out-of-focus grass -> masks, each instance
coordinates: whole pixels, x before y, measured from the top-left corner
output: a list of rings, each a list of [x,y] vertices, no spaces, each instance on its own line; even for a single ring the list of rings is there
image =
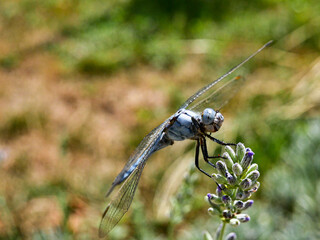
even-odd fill
[[[32,112],[32,111],[33,110],[20,113],[14,114],[13,116],[9,116],[7,119],[3,118],[4,123],[0,127],[0,132],[3,138],[11,139],[21,135],[25,134],[33,129],[44,129],[44,128],[47,123],[47,117],[45,113],[43,112]]]
[[[73,1],[68,2],[54,1],[38,4],[38,1],[25,0],[19,2],[3,1],[1,8],[3,28],[9,29],[4,36],[15,40],[14,44],[16,55],[10,51],[6,53],[2,61],[2,67],[12,67],[17,59],[36,51],[51,49],[60,56],[72,69],[89,74],[106,74],[141,63],[147,63],[157,68],[163,69],[172,68],[182,60],[184,55],[206,54],[205,58],[214,59],[223,53],[230,43],[236,43],[235,38],[243,42],[252,40],[264,42],[270,39],[280,39],[304,24],[308,26],[291,38],[287,47],[294,47],[302,41],[308,46],[319,49],[318,37],[320,32],[315,29],[319,22],[318,14],[319,8],[317,1],[293,1],[277,2],[264,0],[249,4],[244,1],[238,1],[236,5],[214,1],[191,1],[187,4],[177,1],[175,3],[159,1],[151,3],[144,1],[126,1],[120,2],[112,1],[102,4],[98,1],[83,2]],[[20,41],[27,33],[31,35],[26,41]],[[191,39],[199,39],[203,41],[188,41]],[[33,8],[38,11],[27,11]],[[23,26],[25,31],[19,31]]]
[[[262,185],[256,202],[258,206],[252,208],[250,225],[239,227],[239,234],[248,239],[299,239],[297,232],[304,221],[308,222],[309,237],[316,239],[318,216],[314,207],[318,201],[316,167],[310,169],[315,174],[309,175],[310,159],[319,152],[316,131],[319,125],[319,91],[320,67],[319,52],[320,6],[317,1],[238,1],[232,4],[219,1],[145,1],[141,0],[121,1],[48,1],[26,0],[16,1],[2,0],[0,4],[0,196],[0,239],[95,239],[101,214],[107,203],[103,197],[111,182],[144,135],[176,110],[179,105],[192,93],[236,64],[270,39],[276,40],[275,45],[258,56],[241,70],[247,80],[243,90],[222,110],[226,121],[217,137],[229,141],[241,141],[253,149],[260,167]],[[165,181],[159,183],[174,161],[193,148],[192,144],[179,143],[152,156],[145,169],[133,207],[121,223],[111,234],[111,239],[168,239],[168,221],[155,218],[157,205],[153,206],[153,198],[165,199],[155,193],[165,191]],[[216,186],[199,173],[200,181],[195,193],[192,209],[173,230],[174,239],[201,239],[202,230],[215,231],[218,222],[208,222],[203,196]],[[212,144],[210,152],[220,148]],[[297,196],[294,191],[298,191],[304,196]],[[311,163],[316,166],[316,156]]]

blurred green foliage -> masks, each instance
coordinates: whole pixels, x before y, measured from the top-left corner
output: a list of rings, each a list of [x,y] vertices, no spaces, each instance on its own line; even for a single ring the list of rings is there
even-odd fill
[[[225,139],[243,142],[253,150],[261,173],[261,189],[257,192],[254,205],[250,210],[251,221],[235,230],[240,239],[319,239],[319,151],[320,141],[319,102],[318,98],[320,35],[319,0],[282,0],[237,1],[179,0],[111,0],[107,1],[63,0],[42,1],[38,0],[1,0],[0,8],[0,154],[3,148],[10,157],[0,159],[0,239],[95,239],[102,210],[106,203],[103,195],[116,173],[146,133],[175,111],[188,96],[252,52],[271,38],[277,41],[267,57],[256,58],[244,67],[246,72],[263,69],[250,78],[251,83],[263,79],[263,85],[254,85],[224,110],[231,121],[226,121],[228,133]],[[153,193],[157,191],[157,181],[175,158],[193,147],[177,145],[156,155],[141,184],[141,192],[131,213],[110,235],[110,239],[167,239],[170,234],[173,239],[202,239],[202,231],[214,232],[219,224],[207,216],[204,196],[215,189],[215,184],[201,177],[194,193],[189,213],[179,215],[181,222],[174,225],[154,219],[150,208]],[[68,95],[79,101],[69,103],[63,100]],[[147,89],[153,89],[151,93],[144,95]],[[142,94],[145,99],[136,101]],[[221,150],[217,146],[215,154]]]
[[[8,31],[16,32],[25,26],[25,32],[32,31],[37,28],[53,30],[53,34],[48,34],[47,40],[31,46],[18,48],[16,57],[20,57],[36,50],[51,49],[58,54],[74,69],[87,74],[107,74],[142,63],[146,63],[160,69],[167,69],[173,67],[180,62],[185,55],[197,53],[190,45],[189,39],[211,39],[220,40],[219,47],[210,47],[204,50],[208,58],[212,55],[219,55],[228,44],[236,39],[243,41],[254,41],[265,42],[271,39],[280,39],[298,27],[302,25],[318,19],[319,5],[317,0],[307,1],[298,0],[292,1],[282,1],[262,0],[253,2],[239,1],[235,3],[222,1],[190,0],[186,2],[178,0],[172,1],[147,1],[143,0],[121,1],[111,0],[107,2],[95,1],[60,1],[56,0],[43,2],[32,0],[24,0],[15,2],[7,1],[0,3],[0,15],[5,27],[15,24],[13,29]],[[319,33],[311,27],[299,38],[306,38],[306,46],[319,50],[320,46],[318,41]],[[7,67],[12,66],[15,56],[6,55],[2,60],[2,66]],[[29,11],[33,8],[37,11]]]

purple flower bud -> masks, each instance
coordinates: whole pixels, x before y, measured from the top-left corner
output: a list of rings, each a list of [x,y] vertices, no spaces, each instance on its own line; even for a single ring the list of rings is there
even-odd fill
[[[252,184],[252,180],[247,178],[243,180],[239,185],[241,189],[246,190],[250,188]]]
[[[247,152],[247,153],[249,157],[252,157],[254,154],[254,152],[250,151]]]
[[[250,154],[251,156],[255,154],[254,153],[250,148],[246,148],[246,153]]]
[[[220,204],[221,202],[221,198],[214,194],[208,193],[206,197],[207,197],[207,199],[211,205],[213,202],[215,202],[213,203]]]
[[[226,195],[224,195],[224,197],[223,195],[221,199],[224,204],[229,205],[231,203],[231,199],[230,196]]]
[[[237,238],[237,237],[236,233],[232,232],[230,233],[226,236],[226,240],[236,240]]]
[[[245,210],[252,206],[254,202],[253,200],[249,200],[245,202],[242,210]]]
[[[234,185],[236,183],[236,179],[232,174],[228,173],[227,174],[227,181],[230,185]]]
[[[246,214],[237,214],[236,217],[240,222],[248,222],[250,220],[250,216]]]
[[[244,205],[243,201],[239,200],[235,200],[234,202],[234,206],[238,209],[240,210],[241,208],[241,211]]]
[[[221,161],[217,161],[216,163],[216,167],[218,171],[219,171],[222,176],[226,177],[227,175],[227,168],[225,163]]]
[[[243,169],[244,170],[245,170],[249,167],[252,162],[253,158],[253,152],[249,151],[250,152],[246,152],[245,156],[242,158],[241,163],[240,163]]]

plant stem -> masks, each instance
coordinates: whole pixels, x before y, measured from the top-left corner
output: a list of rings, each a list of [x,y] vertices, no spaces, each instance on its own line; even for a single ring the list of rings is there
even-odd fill
[[[219,236],[217,240],[223,240],[224,231],[225,231],[226,222],[223,221],[221,230]]]

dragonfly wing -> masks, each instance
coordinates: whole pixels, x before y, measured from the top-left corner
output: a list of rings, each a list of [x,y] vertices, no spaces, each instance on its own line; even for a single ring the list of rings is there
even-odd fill
[[[124,182],[114,199],[108,205],[103,214],[99,229],[99,236],[103,237],[109,233],[113,228],[121,219],[128,210],[131,204],[143,169],[147,160],[152,153],[163,147],[160,143],[163,131],[169,121],[167,119],[166,121],[154,129],[144,138],[135,151],[124,168],[114,181],[110,189],[107,194],[108,195],[111,193],[115,186],[123,182]]]
[[[218,83],[224,79],[238,69],[252,58],[261,51],[272,43],[274,41],[270,41],[264,45],[254,53],[247,58],[239,64],[237,65],[231,69],[226,73],[217,79],[206,86],[202,88],[188,99],[187,100],[180,108],[181,109],[185,109],[197,99],[209,90]]]
[[[125,181],[114,200],[111,201],[105,210],[100,224],[99,231],[99,237],[103,237],[107,235],[121,219],[128,210],[132,202],[142,171],[145,165],[146,161],[141,161],[131,174]]]
[[[130,157],[128,161],[122,170],[118,175],[112,184],[111,188],[109,190],[106,195],[108,197],[116,186],[120,184],[130,176],[130,175],[134,170],[140,163],[141,162],[146,160],[150,155],[152,153],[157,150],[155,146],[158,142],[164,129],[168,122],[168,120],[166,120],[166,121],[154,129],[146,136],[144,138],[134,152]]]
[[[217,88],[213,91],[208,92],[202,95],[201,98],[197,99],[197,100],[187,107],[187,109],[192,110],[196,112],[201,112],[206,107],[210,105],[210,103],[214,103],[214,106],[215,110],[220,110],[240,89],[243,85],[245,80],[243,77],[239,76],[236,77],[229,80],[223,85],[219,85],[219,88]]]

